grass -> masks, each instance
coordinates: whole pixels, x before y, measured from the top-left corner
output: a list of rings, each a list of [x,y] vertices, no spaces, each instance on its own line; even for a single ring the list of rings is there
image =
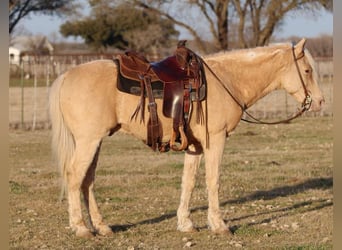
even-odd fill
[[[177,219],[176,212],[179,202],[183,157],[182,153],[157,154],[153,152],[141,142],[129,136],[120,133],[104,140],[96,174],[95,190],[100,209],[105,219],[111,226],[115,233],[113,237],[98,237],[89,240],[77,239],[68,227],[67,202],[58,202],[60,187],[59,176],[51,159],[50,146],[50,130],[26,131],[14,130],[10,131],[9,221],[10,249],[33,249],[37,248],[60,249],[181,249],[190,241],[192,249],[229,249],[233,248],[254,249],[332,249],[332,216],[333,212],[332,173],[332,117],[320,117],[318,118],[301,118],[293,123],[273,126],[255,125],[241,123],[226,145],[222,163],[219,195],[223,219],[234,233],[233,237],[212,234],[207,227],[207,198],[203,163],[198,170],[196,186],[191,200],[192,218],[199,231],[194,233],[184,234],[176,230]]]
[[[20,184],[14,181],[9,181],[9,188],[10,188],[9,192],[13,194],[21,194],[27,192],[27,186]]]
[[[34,87],[34,80],[32,77],[28,79],[25,79],[25,77],[22,81],[21,77],[11,77],[9,83],[9,87],[22,87],[22,85],[25,87]],[[46,79],[40,78],[38,78],[37,81],[37,87],[46,87]],[[51,85],[52,81],[56,78],[53,78],[49,80]]]
[[[284,250],[326,250],[327,248],[323,245],[306,245],[302,246],[293,246],[281,248]]]

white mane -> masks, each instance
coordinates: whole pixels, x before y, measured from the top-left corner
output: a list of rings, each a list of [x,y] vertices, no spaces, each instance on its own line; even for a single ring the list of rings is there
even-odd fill
[[[204,56],[204,59],[209,60],[213,59],[218,62],[227,59],[227,55],[230,60],[247,61],[253,61],[258,58],[269,55],[274,51],[281,49],[291,48],[293,44],[289,43],[274,43],[267,46],[262,46],[253,48],[243,49],[239,49],[228,51],[222,51]],[[306,58],[311,66],[313,70],[313,76],[318,80],[316,64],[311,54],[308,49],[305,49],[305,54]]]
[[[267,46],[263,46],[252,48],[244,49],[240,49],[228,51],[222,51],[208,55],[204,56],[204,59],[214,59],[218,60],[223,59],[228,55],[232,60],[235,57],[240,60],[252,60],[260,56],[268,54],[272,51],[279,49],[283,49],[287,47],[292,46],[288,43],[275,43]]]

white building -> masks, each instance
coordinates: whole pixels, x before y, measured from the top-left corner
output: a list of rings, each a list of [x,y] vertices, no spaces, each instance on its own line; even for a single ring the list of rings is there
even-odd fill
[[[20,50],[14,47],[10,46],[9,49],[9,62],[10,64],[19,65],[20,63]]]
[[[48,54],[52,55],[54,50],[53,46],[52,45],[45,36],[39,35],[37,36],[19,36],[12,39],[10,43],[9,52],[9,63],[12,64],[19,65],[20,63],[20,57],[23,53],[38,54]]]

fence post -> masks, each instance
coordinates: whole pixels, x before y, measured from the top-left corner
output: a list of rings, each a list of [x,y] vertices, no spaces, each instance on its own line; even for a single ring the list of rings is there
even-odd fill
[[[24,126],[24,64],[22,58],[21,59],[20,65],[21,71],[21,81],[20,79],[21,83],[21,127],[23,130]]]
[[[34,98],[33,117],[32,130],[35,130],[36,124],[37,108],[37,70],[36,59],[34,55],[33,59],[33,63],[34,79],[34,93],[33,100]]]
[[[49,103],[49,94],[50,78],[50,63],[53,59],[52,56],[48,56],[47,59],[47,64],[46,81],[46,92],[47,100],[47,104]],[[47,105],[46,111],[47,124],[49,124],[49,105]]]

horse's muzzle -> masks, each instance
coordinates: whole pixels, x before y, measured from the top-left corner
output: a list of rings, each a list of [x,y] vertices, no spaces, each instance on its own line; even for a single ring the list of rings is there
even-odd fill
[[[324,106],[325,101],[324,97],[321,97],[317,99],[313,99],[309,110],[310,111],[316,112],[321,111],[323,104]]]

